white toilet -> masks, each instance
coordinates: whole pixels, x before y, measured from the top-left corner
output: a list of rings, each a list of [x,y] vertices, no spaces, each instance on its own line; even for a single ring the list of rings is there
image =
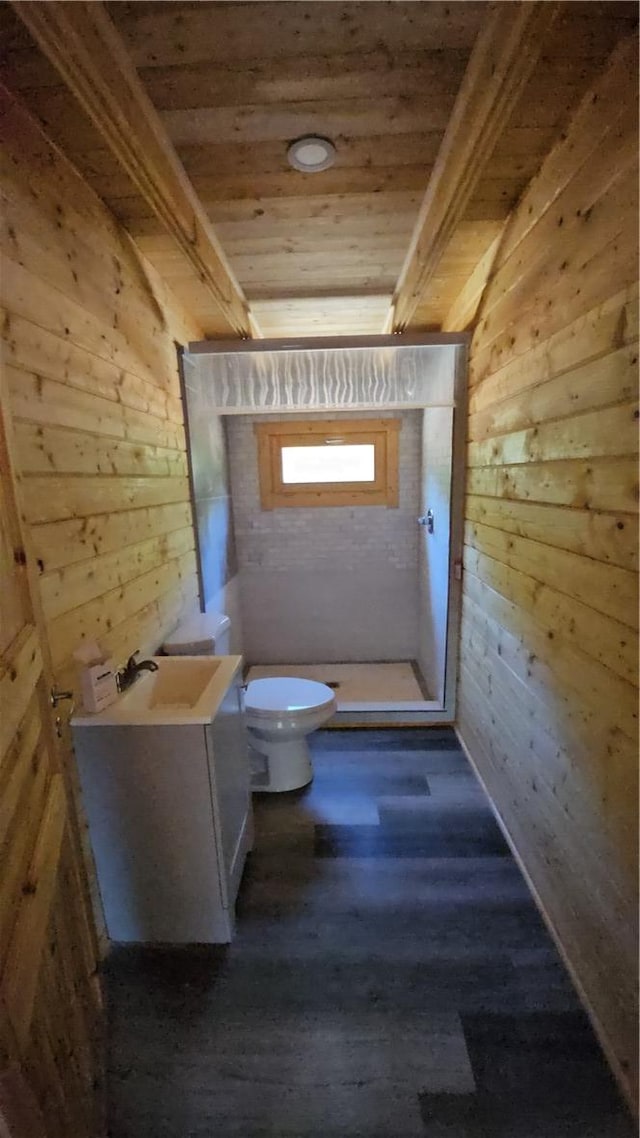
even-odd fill
[[[315,681],[286,677],[275,677],[251,681],[245,689],[245,712],[252,757],[252,789],[273,792],[291,791],[305,785],[314,777],[306,736],[327,722],[338,709],[334,693],[327,685]],[[230,621],[226,614],[200,614],[176,628],[163,644],[164,651],[170,655],[229,655]]]

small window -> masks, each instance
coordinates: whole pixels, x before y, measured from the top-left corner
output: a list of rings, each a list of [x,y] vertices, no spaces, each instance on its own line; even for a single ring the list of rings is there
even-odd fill
[[[390,507],[398,506],[398,435],[400,419],[369,419],[359,420],[267,422],[256,425],[262,509],[285,507],[384,505]]]

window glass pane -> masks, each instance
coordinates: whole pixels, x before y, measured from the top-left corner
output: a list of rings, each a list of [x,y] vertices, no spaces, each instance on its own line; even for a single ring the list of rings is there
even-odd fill
[[[375,448],[372,444],[304,446],[285,446],[281,447],[282,465],[282,480],[284,484],[305,483],[350,482],[373,482],[375,478]]]

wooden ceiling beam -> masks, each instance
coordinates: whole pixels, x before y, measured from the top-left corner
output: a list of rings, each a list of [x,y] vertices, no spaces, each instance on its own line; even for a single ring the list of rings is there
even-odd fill
[[[99,0],[50,1],[46,3],[12,0],[12,5],[48,59],[53,64],[153,212],[178,245],[229,326],[230,333],[242,337],[260,335],[241,288],[231,270],[213,228],[132,63],[124,43]]]
[[[502,242],[505,229],[506,221],[500,227],[498,232],[484,254],[477,263],[473,271],[466,281],[444,319],[442,325],[442,331],[465,331],[470,329],[474,324]]]
[[[550,0],[525,0],[517,3],[491,3],[471,54],[455,105],[438,154],[411,238],[409,247],[395,290],[385,329],[400,332],[406,329],[424,298],[430,281],[483,173],[535,66],[545,37],[558,12],[558,5]]]

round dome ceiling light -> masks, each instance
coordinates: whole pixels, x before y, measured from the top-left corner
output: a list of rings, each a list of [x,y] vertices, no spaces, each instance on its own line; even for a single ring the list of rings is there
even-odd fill
[[[335,160],[336,150],[334,144],[328,139],[320,136],[308,135],[293,141],[288,148],[287,155],[289,163],[294,169],[306,173],[320,172],[332,166]]]

